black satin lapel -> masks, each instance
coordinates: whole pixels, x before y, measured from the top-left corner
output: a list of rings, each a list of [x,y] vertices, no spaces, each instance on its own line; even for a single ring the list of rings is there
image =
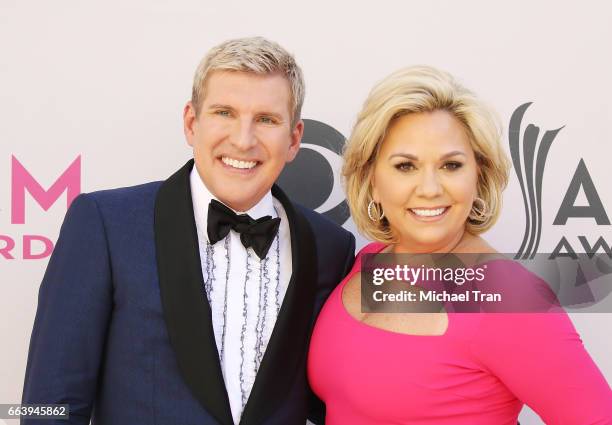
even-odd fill
[[[239,425],[259,425],[270,415],[289,392],[298,374],[300,365],[306,354],[315,298],[317,275],[317,256],[314,235],[308,221],[296,209],[276,184],[272,189],[273,196],[280,201],[284,208],[289,222],[292,254],[292,276],[273,331]]]
[[[158,272],[163,310],[170,340],[176,356],[181,374],[194,396],[211,415],[223,425],[233,424],[229,402],[221,370],[212,324],[210,307],[205,299],[202,285],[203,281],[196,228],[191,196],[189,177],[193,164],[192,160],[161,185],[156,200],[154,225]]]

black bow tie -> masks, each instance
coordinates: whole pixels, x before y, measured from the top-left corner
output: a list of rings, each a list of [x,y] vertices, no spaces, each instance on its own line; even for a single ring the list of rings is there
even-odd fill
[[[262,217],[256,220],[245,214],[237,214],[225,205],[213,199],[209,204],[207,224],[207,230],[209,241],[212,245],[225,238],[231,229],[240,234],[240,240],[245,248],[252,248],[261,260],[265,258],[278,231],[281,219],[277,218],[272,219],[271,216]]]

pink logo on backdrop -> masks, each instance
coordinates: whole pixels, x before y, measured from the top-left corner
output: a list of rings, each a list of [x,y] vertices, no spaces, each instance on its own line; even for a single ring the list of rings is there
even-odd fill
[[[44,211],[48,211],[66,191],[66,202],[67,209],[72,202],[81,192],[81,156],[79,155],[65,170],[48,189],[45,189],[14,155],[11,159],[11,224],[16,225],[26,224],[26,191]],[[54,243],[46,236],[29,234],[21,236],[23,259],[40,259],[48,257],[54,249]],[[15,238],[7,235],[0,235],[0,258],[15,259],[14,252],[16,245]]]
[[[81,186],[81,159],[79,155],[73,162],[52,185],[48,190],[45,190],[21,163],[13,155],[12,160],[12,173],[11,224],[25,224],[25,192],[27,190],[36,202],[46,211],[54,204],[64,191],[67,191],[67,207],[69,207],[73,200],[80,194]]]

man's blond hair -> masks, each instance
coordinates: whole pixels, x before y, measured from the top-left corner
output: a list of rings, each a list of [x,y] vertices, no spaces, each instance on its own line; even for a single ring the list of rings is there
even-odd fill
[[[300,119],[305,92],[305,86],[302,71],[295,61],[294,57],[278,44],[262,37],[251,37],[228,40],[211,49],[199,64],[194,77],[191,100],[197,116],[200,112],[202,102],[205,96],[206,84],[207,80],[213,71],[234,71],[254,73],[260,75],[279,74],[286,78],[290,87],[291,101],[292,127],[294,127]]]

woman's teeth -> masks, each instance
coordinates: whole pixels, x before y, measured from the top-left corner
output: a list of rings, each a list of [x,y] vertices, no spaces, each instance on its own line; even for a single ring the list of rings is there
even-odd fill
[[[446,207],[441,207],[443,208],[431,209],[410,209],[410,211],[419,216],[428,217],[438,216],[442,214],[446,209]]]
[[[240,169],[250,169],[254,167],[257,163],[256,161],[243,161],[237,160],[227,157],[222,157],[221,159],[223,163],[232,167]]]

